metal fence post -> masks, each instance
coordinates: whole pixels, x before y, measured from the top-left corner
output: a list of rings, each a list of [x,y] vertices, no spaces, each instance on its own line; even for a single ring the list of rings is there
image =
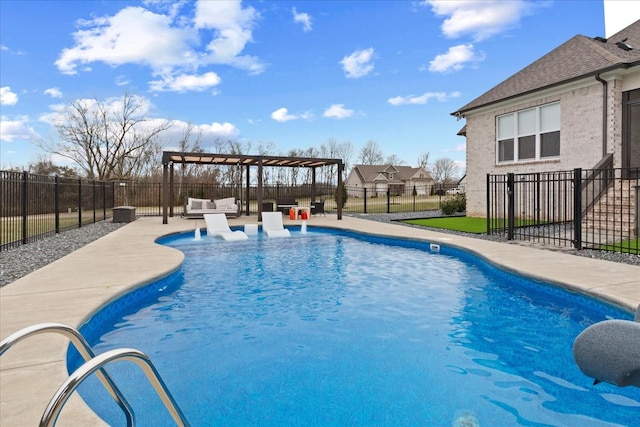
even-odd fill
[[[78,228],[82,228],[82,179],[78,179]]]
[[[174,191],[170,190],[170,194],[169,215],[171,217],[173,217],[173,207],[175,203],[174,201],[173,192]],[[158,184],[157,188],[158,200],[158,205],[162,210],[162,185]],[[171,183],[171,188],[173,188],[173,183]]]
[[[514,189],[515,185],[514,174],[509,172],[507,175],[507,194],[508,198],[507,217],[508,233],[507,240],[513,240],[514,236],[515,222],[515,193]]]
[[[93,223],[96,223],[96,182],[94,178],[92,187],[93,195]]]
[[[367,187],[364,187],[364,213],[367,213]]]
[[[22,176],[22,240],[23,244],[27,244],[27,223],[28,217],[27,213],[28,205],[27,201],[28,195],[28,191],[27,187],[28,183],[28,175],[26,171],[23,171]]]
[[[635,227],[634,231],[636,237],[640,235],[640,186],[636,185],[635,188]]]
[[[487,235],[491,234],[491,190],[490,192],[491,186],[491,175],[487,172],[486,179],[486,229]]]
[[[106,193],[106,182],[104,181],[102,181],[102,185],[103,203],[103,220],[105,220],[107,219],[106,208],[107,210],[106,202],[107,198]]]
[[[573,180],[573,190],[574,194],[573,201],[573,211],[574,237],[573,241],[575,249],[580,250],[582,249],[582,168],[576,168],[573,172],[574,175]]]
[[[56,175],[54,179],[54,206],[55,212],[54,216],[55,220],[55,232],[57,235],[60,231],[60,216],[59,185],[59,177]]]
[[[416,200],[417,192],[415,184],[413,187],[412,197],[413,195],[413,211],[416,212]]]
[[[386,192],[387,198],[387,213],[390,213],[390,191],[391,190],[387,189],[387,194]]]

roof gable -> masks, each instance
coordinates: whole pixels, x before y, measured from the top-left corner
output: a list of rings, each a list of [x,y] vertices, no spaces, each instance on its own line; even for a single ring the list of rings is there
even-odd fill
[[[409,166],[396,166],[387,164],[389,165],[355,165],[351,171],[357,173],[363,183],[366,182],[385,181],[399,183],[409,181],[413,179],[431,179],[430,173],[423,168],[416,168]],[[386,174],[393,174],[393,179],[390,180]],[[421,173],[425,174],[422,178],[418,175]]]
[[[595,75],[601,72],[640,64],[640,19],[608,39],[596,38],[589,38],[581,35],[577,35],[472,101],[452,114],[456,116],[463,116],[467,112],[477,108],[560,84]]]

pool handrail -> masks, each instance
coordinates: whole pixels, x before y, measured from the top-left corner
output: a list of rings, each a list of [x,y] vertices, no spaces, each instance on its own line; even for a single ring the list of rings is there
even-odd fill
[[[10,335],[0,342],[0,357],[15,344],[29,337],[45,333],[56,333],[64,336],[69,339],[86,363],[96,357],[87,341],[77,330],[71,327],[60,323],[49,322],[47,323],[42,323],[26,327]],[[96,374],[103,385],[125,414],[128,427],[135,426],[135,417],[132,408],[124,396],[104,369],[100,368]]]
[[[60,387],[47,406],[40,422],[40,427],[50,427],[54,425],[62,409],[73,392],[91,374],[102,369],[102,367],[113,361],[125,360],[133,362],[140,367],[176,423],[179,427],[190,427],[189,423],[161,378],[157,370],[147,355],[139,350],[128,348],[121,348],[108,351],[97,356],[85,363],[72,373],[69,377]]]

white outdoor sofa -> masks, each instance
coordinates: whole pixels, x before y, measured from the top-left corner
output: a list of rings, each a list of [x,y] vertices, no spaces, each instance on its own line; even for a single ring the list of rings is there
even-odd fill
[[[183,216],[187,218],[203,218],[204,214],[224,213],[228,216],[240,216],[240,207],[236,202],[234,197],[214,200],[193,198],[188,198],[184,208]]]

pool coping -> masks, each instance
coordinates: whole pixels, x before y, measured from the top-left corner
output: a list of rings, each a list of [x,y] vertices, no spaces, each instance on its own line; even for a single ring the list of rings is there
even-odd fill
[[[124,226],[102,238],[0,289],[0,337],[4,338],[24,327],[44,322],[57,322],[78,327],[100,308],[124,293],[170,273],[179,268],[184,258],[180,251],[154,243],[158,237],[205,227],[202,220],[172,218],[164,225],[159,217],[144,217]],[[562,253],[514,244],[497,242],[419,229],[398,224],[377,222],[355,217],[345,217],[339,222],[333,214],[325,217],[315,216],[307,222],[309,227],[320,226],[377,235],[424,240],[469,251],[502,268],[536,279],[552,283],[611,303],[631,312],[640,304],[640,267]],[[67,340],[60,336],[39,335],[16,345],[0,358],[0,425],[37,425],[47,403],[59,386],[67,379],[66,364]],[[59,420],[66,425],[106,425],[75,394],[67,404]],[[231,226],[257,223],[257,217],[243,217],[228,219]],[[302,223],[285,219],[285,225]]]

